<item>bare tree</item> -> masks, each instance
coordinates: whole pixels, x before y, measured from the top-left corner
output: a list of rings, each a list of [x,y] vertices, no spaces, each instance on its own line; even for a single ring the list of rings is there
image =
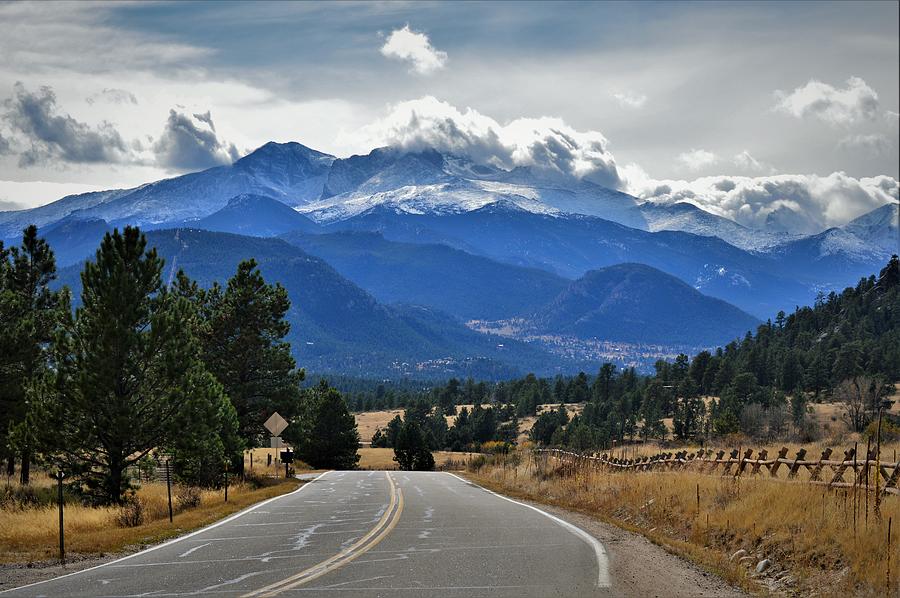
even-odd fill
[[[878,411],[881,401],[885,394],[885,385],[875,377],[862,375],[847,379],[837,385],[833,392],[834,398],[842,404],[843,411],[842,418],[852,431],[861,432]]]

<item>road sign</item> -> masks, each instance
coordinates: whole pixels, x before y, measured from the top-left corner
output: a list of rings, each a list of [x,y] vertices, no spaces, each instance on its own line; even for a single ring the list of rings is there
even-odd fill
[[[280,436],[282,431],[290,424],[281,416],[276,411],[268,418],[264,424],[264,427],[274,436]]]

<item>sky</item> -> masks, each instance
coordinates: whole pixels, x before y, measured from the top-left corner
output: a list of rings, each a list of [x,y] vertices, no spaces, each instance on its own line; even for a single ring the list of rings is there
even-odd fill
[[[806,232],[838,224],[896,198],[900,163],[898,3],[669,3],[212,3],[15,3],[0,4],[0,203],[0,210],[33,207],[75,192],[131,186],[232,161],[268,141],[296,141],[343,158],[381,145],[434,146],[503,166],[542,165],[656,201],[686,201],[751,226],[783,226]]]

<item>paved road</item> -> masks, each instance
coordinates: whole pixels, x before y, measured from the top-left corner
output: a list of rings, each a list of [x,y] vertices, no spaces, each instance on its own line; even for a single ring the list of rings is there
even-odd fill
[[[584,597],[617,595],[610,585],[606,554],[600,543],[587,533],[536,508],[501,497],[445,472],[329,472],[287,495],[275,498],[198,532],[117,561],[49,581],[4,592],[1,596],[59,596],[150,597],[203,595],[260,598],[276,596],[429,597],[480,596],[503,597]]]

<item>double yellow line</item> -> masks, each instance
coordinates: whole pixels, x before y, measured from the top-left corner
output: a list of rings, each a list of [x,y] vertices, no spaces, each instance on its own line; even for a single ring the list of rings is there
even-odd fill
[[[339,568],[352,561],[378,544],[393,530],[400,518],[404,503],[401,489],[397,488],[389,473],[385,472],[390,488],[390,503],[374,528],[352,545],[339,553],[297,574],[254,591],[245,594],[240,598],[269,598],[309,582]]]

